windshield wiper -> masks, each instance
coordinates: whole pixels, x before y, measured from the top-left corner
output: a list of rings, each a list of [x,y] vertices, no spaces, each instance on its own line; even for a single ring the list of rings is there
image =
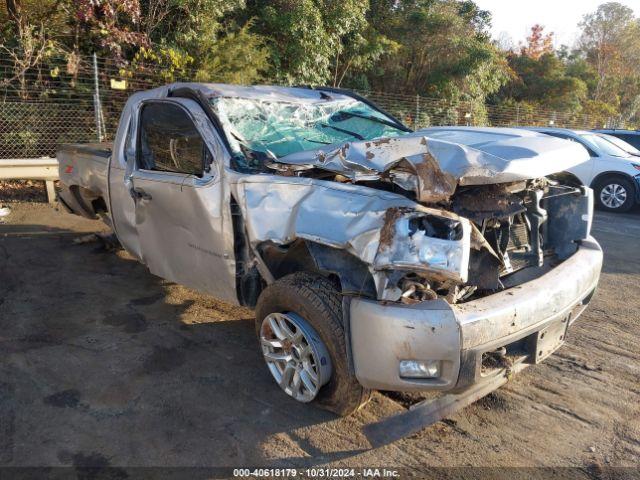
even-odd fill
[[[324,123],[318,123],[321,127],[326,128],[330,128],[340,132],[345,133],[354,137],[358,139],[359,140],[365,140],[365,137],[357,133],[331,125]]]
[[[250,167],[258,168],[264,166],[265,162],[269,162],[277,160],[277,157],[269,150],[264,151],[252,149],[243,138],[233,132],[229,132],[238,142],[241,152],[250,163]]]
[[[362,118],[374,122],[389,126],[396,129],[406,131],[410,130],[403,128],[395,122],[374,116],[345,110],[341,110],[333,114],[331,118],[339,116],[344,116]],[[339,118],[334,121],[343,121],[345,118]]]
[[[307,138],[302,138],[306,141],[311,143],[315,143],[327,145],[330,145],[334,142],[329,142],[323,141]]]

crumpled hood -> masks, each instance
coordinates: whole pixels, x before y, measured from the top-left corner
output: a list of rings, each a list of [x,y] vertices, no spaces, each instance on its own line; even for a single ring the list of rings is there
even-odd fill
[[[354,181],[375,180],[386,177],[403,188],[415,191],[419,201],[434,202],[448,199],[459,185],[476,185],[504,183],[538,178],[566,170],[588,159],[588,153],[577,144],[545,135],[522,130],[506,129],[471,131],[473,135],[464,135],[462,131],[437,129],[433,131],[424,130],[398,137],[381,138],[373,140],[348,142],[337,148],[300,152],[282,157],[276,163],[294,166],[301,169],[315,167],[338,173]]]

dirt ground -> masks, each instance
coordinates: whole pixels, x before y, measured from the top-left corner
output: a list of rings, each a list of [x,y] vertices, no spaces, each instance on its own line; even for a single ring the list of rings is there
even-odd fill
[[[98,243],[74,243],[74,238],[103,229],[102,224],[69,215],[42,203],[10,203],[11,214],[0,219],[0,466],[110,465],[115,466],[313,466],[396,467],[421,477],[431,466],[579,467],[570,476],[599,477],[611,466],[639,467],[640,451],[640,242],[640,211],[622,215],[597,213],[593,231],[606,253],[600,287],[590,307],[574,326],[567,344],[543,364],[525,370],[499,391],[417,434],[378,449],[371,449],[360,427],[405,407],[379,392],[358,414],[345,419],[298,403],[285,396],[273,382],[258,351],[251,312],[156,278],[122,251],[105,252]]]

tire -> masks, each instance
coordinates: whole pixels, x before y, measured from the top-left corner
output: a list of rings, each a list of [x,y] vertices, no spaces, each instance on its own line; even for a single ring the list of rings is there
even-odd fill
[[[635,186],[631,181],[623,177],[617,176],[609,176],[598,181],[595,186],[594,191],[597,204],[600,209],[607,211],[620,213],[629,211],[633,206],[635,202]],[[624,198],[624,201],[620,201]]]
[[[342,309],[342,297],[331,281],[319,275],[298,272],[281,278],[265,288],[258,300],[256,308],[256,333],[262,346],[261,331],[263,322],[272,314],[291,313],[302,318],[315,330],[330,357],[331,370],[328,382],[323,385],[310,403],[319,407],[333,412],[341,416],[346,416],[356,411],[370,399],[371,391],[361,386],[350,370],[347,358],[347,348],[344,331]]]

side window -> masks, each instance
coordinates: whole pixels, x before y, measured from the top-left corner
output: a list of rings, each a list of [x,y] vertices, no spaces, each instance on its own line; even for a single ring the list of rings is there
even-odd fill
[[[635,135],[631,134],[618,134],[617,136],[626,142],[638,149],[640,149],[640,134]]]
[[[209,155],[205,143],[185,110],[177,105],[163,102],[153,102],[143,106],[140,116],[140,131],[138,141],[137,161],[140,169],[174,172],[201,176],[206,166]]]
[[[545,134],[559,138],[571,141],[580,145],[584,147],[588,152],[591,157],[596,157],[600,156],[587,145],[571,136],[562,133],[554,132],[544,132]]]

